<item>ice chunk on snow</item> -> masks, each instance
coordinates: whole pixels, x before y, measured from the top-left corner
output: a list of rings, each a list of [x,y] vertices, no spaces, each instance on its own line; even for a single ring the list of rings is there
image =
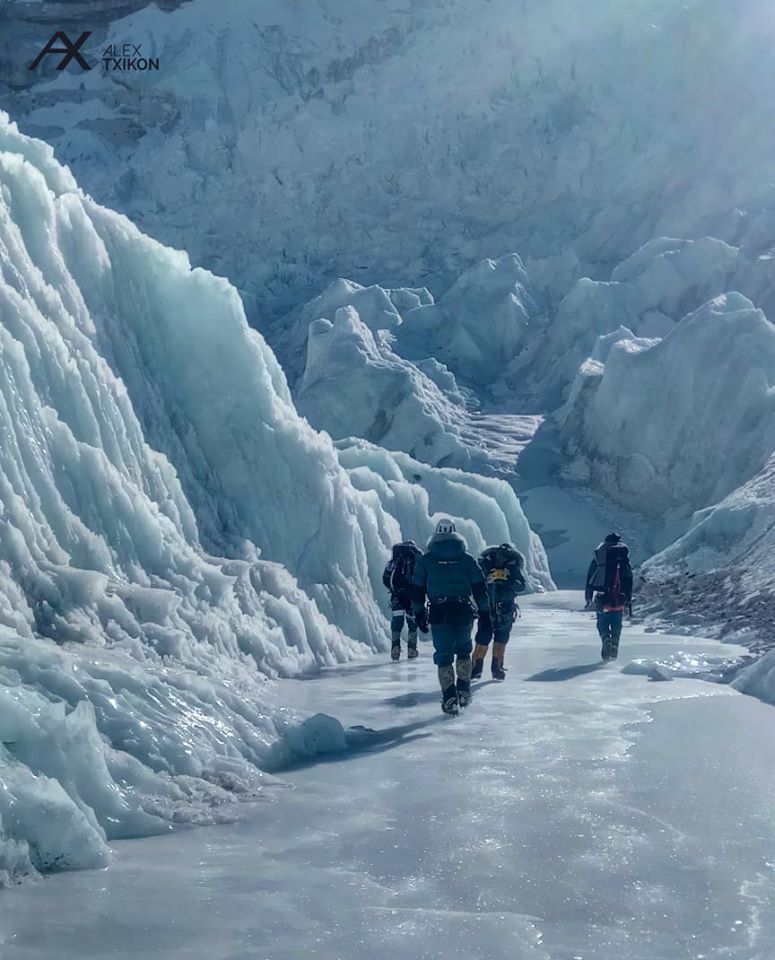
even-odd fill
[[[325,714],[318,713],[300,722],[278,720],[279,738],[273,745],[264,763],[265,769],[276,772],[298,763],[323,755],[342,753],[348,749],[348,741],[342,724],[335,718]]]
[[[671,680],[676,677],[683,677],[701,679],[713,682],[722,682],[739,664],[739,660],[714,654],[678,651],[674,654],[661,660],[639,659],[631,661],[621,671],[626,674],[647,676],[650,680],[659,681]]]
[[[738,677],[734,680],[732,685],[741,692],[757,697],[768,703],[775,705],[775,649],[771,649],[765,655],[742,671]]]
[[[222,805],[236,796],[252,794],[261,787],[263,762],[277,733],[266,707],[266,681],[245,660],[201,654],[196,669],[125,643],[111,649],[74,645],[65,650],[50,642],[4,632],[0,637],[0,872],[8,882],[30,872],[99,866],[107,861],[109,840],[160,833],[176,822],[208,823],[223,818]]]

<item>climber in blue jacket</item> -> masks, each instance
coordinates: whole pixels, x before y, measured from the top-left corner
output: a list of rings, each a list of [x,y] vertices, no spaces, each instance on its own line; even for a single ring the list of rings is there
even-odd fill
[[[434,662],[437,666],[442,695],[442,709],[446,714],[455,715],[470,702],[472,631],[476,610],[481,618],[489,619],[489,603],[484,576],[478,563],[469,552],[462,536],[456,532],[454,523],[450,520],[441,520],[423,556],[417,559],[412,579],[412,602],[420,629],[430,625],[434,648]],[[426,611],[426,598],[429,605]]]

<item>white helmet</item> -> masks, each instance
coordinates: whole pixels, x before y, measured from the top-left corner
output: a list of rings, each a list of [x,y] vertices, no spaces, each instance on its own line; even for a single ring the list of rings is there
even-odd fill
[[[450,534],[456,532],[455,523],[449,519],[444,519],[439,521],[436,527],[436,534]]]

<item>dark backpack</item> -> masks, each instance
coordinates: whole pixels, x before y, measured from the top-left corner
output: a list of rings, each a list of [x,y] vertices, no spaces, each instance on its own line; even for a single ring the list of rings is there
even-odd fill
[[[603,591],[612,604],[618,605],[623,604],[629,599],[632,582],[632,572],[629,557],[629,549],[623,544],[608,546],[606,553],[605,575]]]
[[[507,543],[497,547],[488,547],[481,554],[478,561],[488,583],[492,584],[498,581],[506,583],[516,592],[524,590],[526,586],[523,570],[525,562],[523,555]]]
[[[410,590],[416,559],[420,552],[416,546],[412,544],[401,543],[393,546],[390,579],[390,589],[393,594],[398,595],[405,594]]]

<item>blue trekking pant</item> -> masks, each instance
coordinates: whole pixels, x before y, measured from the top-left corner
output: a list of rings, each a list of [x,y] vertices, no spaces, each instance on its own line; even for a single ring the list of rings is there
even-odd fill
[[[417,631],[416,619],[413,611],[411,598],[409,594],[391,594],[391,609],[392,613],[391,622],[391,634],[401,634],[406,619],[407,628],[409,633],[416,635]]]
[[[405,618],[407,627],[409,633],[416,634],[417,630],[416,621],[413,614],[407,613],[406,614],[402,611],[393,611],[391,621],[391,632],[394,634],[400,634],[403,629]]]
[[[610,640],[618,642],[620,638],[622,630],[624,611],[607,611],[597,610],[597,627],[600,637],[603,641]]]
[[[471,658],[472,649],[471,628],[466,629],[445,624],[438,624],[431,627],[434,650],[434,663],[438,666],[452,665],[456,657],[463,659]]]
[[[473,623],[473,611],[468,605],[459,603],[437,604],[431,603],[430,621],[434,651],[434,663],[439,667],[452,665],[455,659],[469,659],[472,652],[472,642],[471,635]]]
[[[490,624],[483,625],[480,619],[475,639],[478,645],[488,646],[493,637],[496,643],[507,644],[510,638],[511,631],[517,615],[517,607],[514,601],[510,603],[502,603],[498,605],[495,611],[491,611]]]

